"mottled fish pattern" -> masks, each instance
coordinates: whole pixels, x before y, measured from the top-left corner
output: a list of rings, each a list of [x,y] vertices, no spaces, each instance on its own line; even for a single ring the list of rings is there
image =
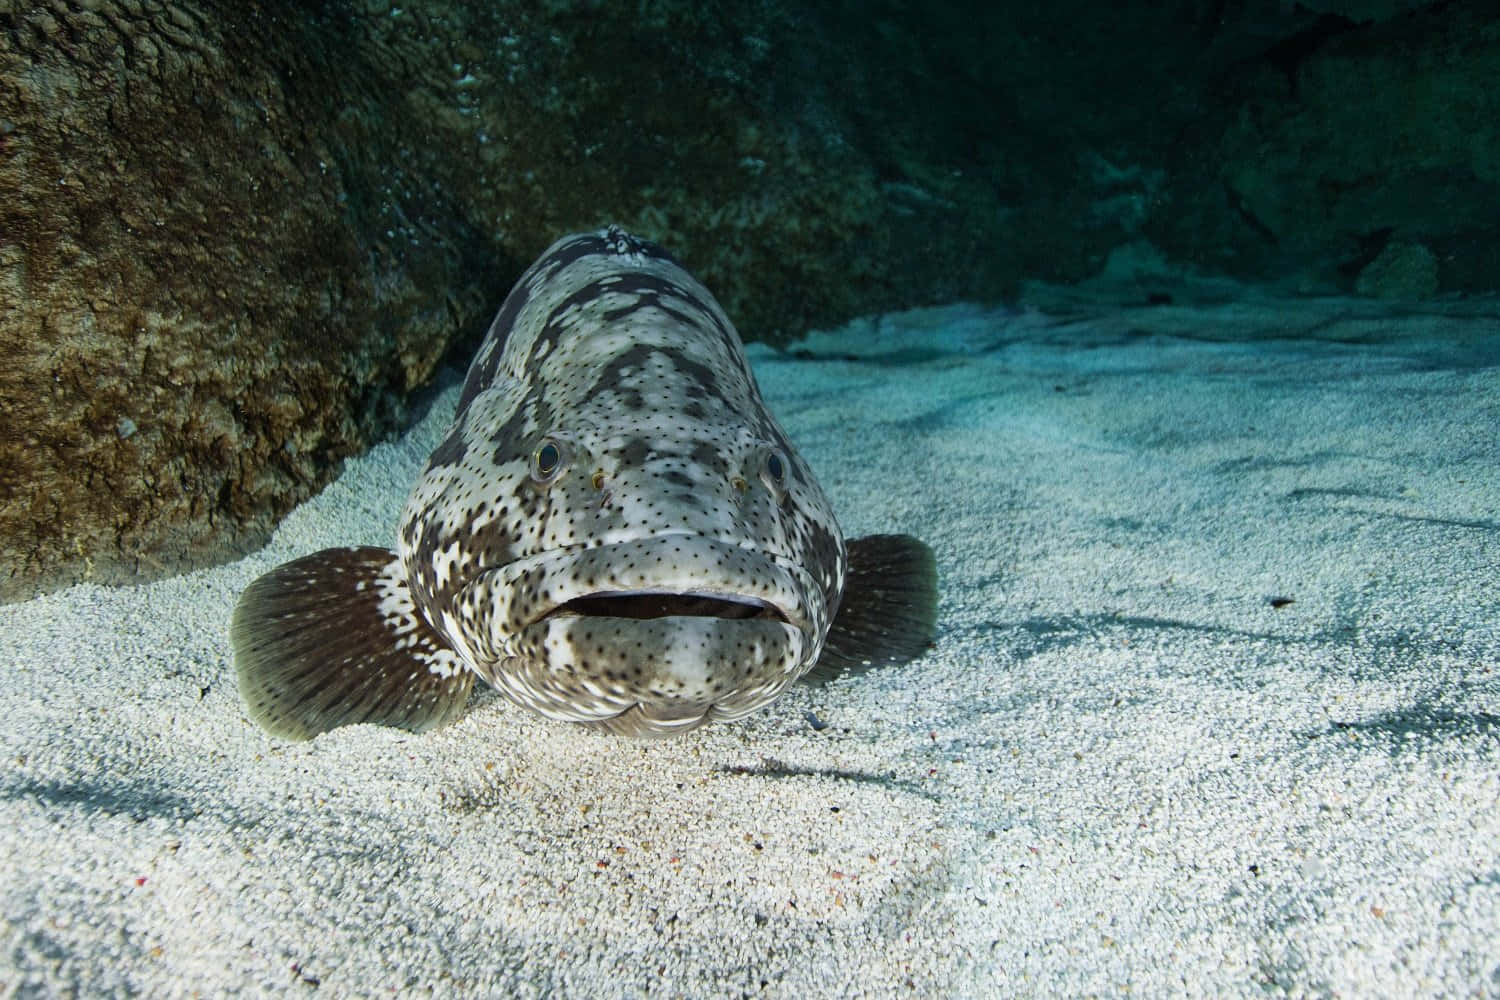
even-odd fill
[[[559,240],[525,272],[504,302],[466,376],[451,431],[430,457],[405,506],[396,551],[371,547],[327,549],[280,566],[247,587],[234,613],[231,635],[242,694],[254,719],[278,737],[302,739],[346,723],[373,722],[420,731],[446,723],[462,709],[476,676],[541,715],[634,735],[666,735],[744,717],[805,676],[908,661],[930,645],[934,629],[936,578],[931,551],[910,535],[882,535],[846,542],[819,483],[762,401],[736,331],[713,296],[659,247],[615,227]]]

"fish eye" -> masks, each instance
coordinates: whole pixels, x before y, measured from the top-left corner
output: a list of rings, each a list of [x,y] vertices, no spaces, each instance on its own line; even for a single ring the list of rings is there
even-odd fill
[[[765,470],[769,479],[778,485],[784,482],[785,476],[785,462],[779,452],[772,450],[765,457]]]
[[[538,486],[549,486],[560,477],[566,466],[569,454],[566,444],[556,438],[548,436],[542,439],[533,452],[531,460],[531,478]]]
[[[775,501],[779,504],[785,499],[788,474],[788,461],[785,454],[774,448],[767,448],[762,454],[760,462],[760,478],[772,494]]]

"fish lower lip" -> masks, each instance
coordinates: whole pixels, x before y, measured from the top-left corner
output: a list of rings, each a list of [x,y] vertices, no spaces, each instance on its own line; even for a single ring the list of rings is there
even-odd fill
[[[547,618],[566,616],[636,619],[653,619],[667,617],[708,617],[724,619],[767,619],[787,623],[787,616],[768,602],[752,597],[728,594],[661,592],[652,591],[620,591],[591,594],[571,599],[549,612]]]

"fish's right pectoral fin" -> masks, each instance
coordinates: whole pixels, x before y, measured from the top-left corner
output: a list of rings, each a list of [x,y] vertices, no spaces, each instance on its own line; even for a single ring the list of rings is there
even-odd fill
[[[937,579],[935,558],[929,545],[910,535],[887,534],[853,539],[848,542],[849,564],[842,602],[829,630],[821,656],[807,676],[814,683],[876,667],[900,665],[915,659],[931,648],[936,631]]]
[[[254,720],[275,736],[300,741],[345,724],[374,723],[423,732],[449,722],[466,703],[475,676],[417,611],[396,554],[380,547],[331,548],[289,562],[256,579],[243,593],[232,616],[231,637],[240,691]]]

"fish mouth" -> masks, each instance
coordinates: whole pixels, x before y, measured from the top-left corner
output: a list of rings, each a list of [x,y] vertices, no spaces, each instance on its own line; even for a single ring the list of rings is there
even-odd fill
[[[777,622],[806,633],[817,627],[815,604],[822,594],[806,570],[786,559],[736,542],[685,533],[670,533],[601,545],[573,546],[551,550],[497,569],[489,579],[494,593],[504,593],[504,627],[513,635],[551,619],[570,617],[646,621],[663,618],[687,618]]]
[[[645,620],[670,617],[713,618],[736,620],[760,619],[792,624],[789,615],[770,602],[756,597],[727,593],[645,589],[624,591],[601,591],[572,598],[543,615],[538,620],[571,616]]]

